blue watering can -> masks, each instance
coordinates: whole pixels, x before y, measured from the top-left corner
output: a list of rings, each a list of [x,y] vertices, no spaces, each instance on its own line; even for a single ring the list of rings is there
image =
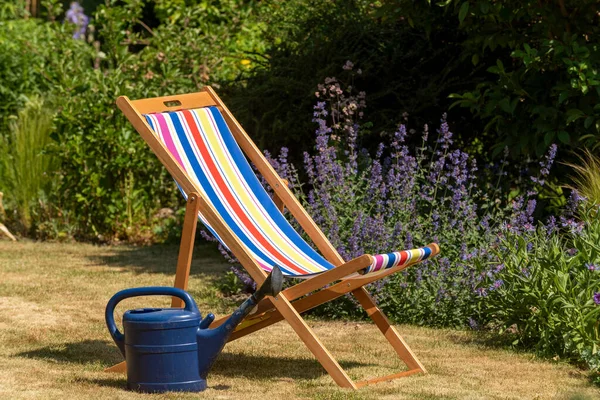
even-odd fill
[[[237,309],[228,320],[218,327],[213,329],[208,328],[215,318],[211,312],[203,319],[192,297],[185,291],[171,287],[145,287],[122,290],[113,296],[107,304],[105,315],[107,326],[111,335],[127,362],[127,388],[142,392],[190,391],[199,392],[207,388],[206,378],[209,370],[235,328],[264,296],[276,296],[281,291],[283,278],[280,269],[275,267],[260,288]],[[114,309],[119,302],[129,297],[160,295],[174,296],[184,300],[185,308],[144,308],[125,311],[123,317],[124,334],[119,331],[114,320]]]

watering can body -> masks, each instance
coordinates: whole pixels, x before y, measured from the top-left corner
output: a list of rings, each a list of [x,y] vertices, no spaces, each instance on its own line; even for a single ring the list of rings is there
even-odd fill
[[[122,290],[113,296],[108,303],[105,312],[106,323],[111,335],[127,362],[127,385],[129,389],[145,392],[188,391],[198,392],[207,388],[206,377],[212,365],[222,350],[235,328],[266,295],[277,296],[282,286],[282,273],[276,266],[261,287],[240,306],[223,324],[213,329],[208,328],[214,320],[214,314],[209,314],[203,318],[191,296],[183,290],[171,287],[145,287]],[[119,331],[114,320],[114,311],[117,304],[125,298],[158,295],[174,296],[184,300],[185,308],[143,308],[126,311],[123,316],[123,334]]]
[[[201,391],[206,389],[206,373],[201,376],[198,353],[198,333],[201,317],[195,303],[189,294],[180,289],[165,287],[148,287],[123,290],[114,296],[107,306],[107,324],[112,336],[127,361],[127,388],[143,392],[188,391]],[[144,308],[125,311],[123,317],[123,335],[118,331],[113,318],[114,308],[118,302],[126,298],[148,295],[169,295],[181,298],[186,302],[186,308]]]

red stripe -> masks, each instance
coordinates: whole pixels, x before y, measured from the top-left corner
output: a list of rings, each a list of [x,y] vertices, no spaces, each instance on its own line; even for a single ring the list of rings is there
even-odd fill
[[[231,207],[236,216],[240,219],[242,224],[259,243],[285,266],[303,275],[307,273],[291,263],[285,256],[269,243],[248,217],[230,190],[215,164],[201,135],[199,129],[191,111],[187,110],[183,110],[182,112],[203,159],[206,163],[210,173],[227,202]]]
[[[397,265],[401,265],[405,263],[408,257],[408,252],[404,251],[400,252],[400,258],[397,264]]]

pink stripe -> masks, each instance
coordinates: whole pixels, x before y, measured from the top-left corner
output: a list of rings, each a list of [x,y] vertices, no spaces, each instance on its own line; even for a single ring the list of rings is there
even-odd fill
[[[380,269],[384,262],[384,257],[381,255],[376,255],[374,256],[376,260],[375,263],[373,270],[376,271]]]
[[[185,171],[185,167],[180,157],[176,147],[173,141],[170,130],[166,122],[164,115],[160,114],[154,114],[159,124],[162,135],[166,146],[171,154],[175,157],[179,164]]]

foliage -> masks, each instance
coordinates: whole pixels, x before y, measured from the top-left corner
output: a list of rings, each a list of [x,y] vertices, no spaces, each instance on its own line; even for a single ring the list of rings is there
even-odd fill
[[[180,200],[171,178],[115,107],[114,101],[120,95],[138,98],[189,92],[208,84],[218,85],[221,80],[232,79],[247,68],[241,51],[260,51],[260,26],[247,18],[253,7],[253,2],[220,1],[202,2],[199,7],[188,7],[182,2],[162,1],[152,4],[164,18],[159,26],[152,28],[142,21],[148,5],[140,0],[112,1],[99,7],[91,25],[63,23],[59,1],[47,1],[45,7],[49,22],[33,19],[9,19],[0,22],[0,92],[5,100],[0,111],[0,124],[7,126],[9,116],[23,107],[25,96],[42,95],[61,100],[55,117],[52,135],[56,145],[53,150],[60,162],[55,191],[49,194],[51,202],[63,214],[47,225],[51,231],[43,234],[53,236],[57,226],[81,239],[119,240],[144,240],[157,233],[169,236],[171,222],[154,217],[159,209],[178,207]],[[81,21],[81,16],[67,15],[68,20]]]
[[[33,218],[31,210],[47,201],[45,195],[52,184],[56,166],[56,157],[46,152],[48,146],[52,141],[50,137],[54,112],[41,98],[31,98],[26,100],[25,106],[16,117],[9,121],[9,128],[10,134],[4,138],[0,138],[0,191],[4,191],[7,199],[7,206],[15,211],[17,220],[22,232],[27,233],[32,226]]]
[[[283,145],[306,150],[309,128],[307,122],[297,125],[297,115],[310,112],[312,88],[325,77],[334,74],[337,66],[347,59],[360,60],[364,73],[360,80],[369,89],[371,109],[365,110],[368,120],[389,130],[400,111],[407,111],[417,123],[421,124],[438,116],[454,103],[448,117],[450,122],[459,121],[463,129],[457,139],[474,150],[483,143],[484,148],[478,156],[499,156],[507,145],[513,155],[541,156],[552,143],[559,142],[563,147],[596,146],[600,141],[600,110],[597,105],[600,95],[597,6],[595,1],[561,1],[491,2],[487,0],[446,0],[423,2],[392,0],[377,2],[354,0],[344,2],[294,1],[274,1],[259,11],[259,18],[267,22],[265,36],[270,42],[265,54],[251,54],[252,66],[240,84],[227,85],[227,94],[234,109],[244,125],[257,135],[260,147],[274,149]],[[377,143],[374,137],[367,147],[374,151]]]
[[[34,20],[22,20],[0,20],[0,94],[3,100],[0,106],[0,128],[3,132],[8,129],[8,116],[14,114],[25,104],[27,96],[40,95],[48,90],[48,83],[44,75],[40,73],[40,52],[49,51],[48,47],[58,41],[49,26]]]
[[[498,271],[493,278],[484,280],[480,287],[484,312],[499,332],[509,332],[516,337],[514,344],[529,348],[534,348],[541,354],[552,357],[557,356],[578,361],[585,361],[590,367],[598,369],[600,365],[600,327],[600,217],[598,205],[587,206],[583,204],[579,207],[581,223],[564,221],[569,228],[561,231],[551,223],[523,232],[508,228],[504,230],[499,246],[496,251],[497,259],[503,263],[495,267]],[[496,290],[488,290],[488,285]]]
[[[369,90],[369,107],[363,110],[364,118],[382,129],[392,131],[401,112],[410,112],[412,122],[419,125],[438,118],[451,103],[447,95],[472,88],[479,82],[470,67],[470,60],[460,60],[460,47],[453,41],[448,40],[447,22],[438,17],[437,31],[428,36],[411,28],[407,22],[380,18],[372,13],[373,2],[361,0],[336,1],[272,0],[257,10],[257,18],[267,26],[264,35],[268,46],[264,53],[249,54],[250,68],[240,79],[223,85],[223,97],[247,131],[251,133],[260,148],[276,151],[283,146],[298,150],[290,153],[291,161],[302,163],[302,151],[310,150],[313,128],[310,119],[313,109],[315,87],[327,77],[334,76],[346,60],[360,61],[361,74],[356,74],[354,83]],[[374,153],[378,137],[369,135],[364,128],[361,132],[364,146]],[[456,109],[449,117],[451,122],[459,119],[468,112]],[[462,118],[461,125],[465,132],[477,131],[471,127],[470,119]]]
[[[579,163],[575,164],[568,164],[573,170],[576,176],[572,177],[573,187],[577,191],[592,204],[600,204],[600,157],[591,153],[591,151],[585,149],[583,155],[579,155]]]
[[[486,123],[485,130],[502,139],[497,151],[507,144],[516,151],[541,154],[554,141],[576,146],[583,142],[597,149],[600,145],[600,80],[600,50],[597,2],[592,0],[580,0],[505,2],[451,0],[436,2],[454,16],[458,29],[466,35],[463,41],[463,57],[471,59],[474,66],[482,64],[489,74],[487,79],[475,88],[454,96],[457,100],[456,104],[469,109]]]
[[[242,293],[242,284],[239,277],[232,271],[227,271],[215,284],[216,289],[225,296],[233,296]]]

